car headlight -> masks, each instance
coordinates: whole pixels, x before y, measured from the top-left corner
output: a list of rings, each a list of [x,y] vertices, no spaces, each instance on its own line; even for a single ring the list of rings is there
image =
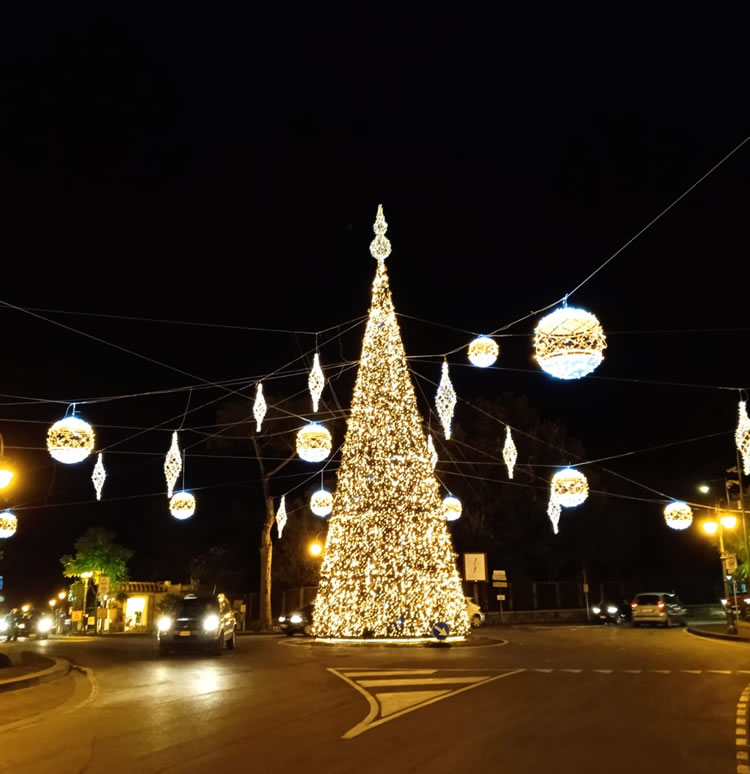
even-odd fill
[[[618,612],[618,608],[615,606],[608,606],[606,611],[610,614],[614,614]]]
[[[205,617],[203,623],[203,627],[205,631],[216,631],[219,627],[219,618],[216,614],[212,614]]]
[[[601,612],[601,608],[596,606],[595,606],[591,608],[593,609],[592,610],[595,615],[597,615]]]
[[[158,630],[162,632],[168,631],[171,627],[172,623],[172,619],[167,616],[163,616],[158,621]]]
[[[283,616],[280,616],[278,620],[282,623],[286,621],[286,617],[282,615]]]
[[[8,622],[4,619],[0,619],[0,632],[3,632],[7,631],[8,627]]]
[[[300,615],[295,614],[290,617],[290,622],[296,624],[297,624],[301,623],[303,619]]]
[[[38,621],[37,628],[40,633],[48,633],[52,626],[52,621],[47,618],[43,618]]]

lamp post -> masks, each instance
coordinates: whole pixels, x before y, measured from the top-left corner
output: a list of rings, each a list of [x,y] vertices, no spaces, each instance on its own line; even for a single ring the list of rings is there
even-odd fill
[[[87,617],[86,606],[87,596],[88,580],[93,577],[93,572],[89,571],[80,574],[80,576],[83,581],[83,594],[82,617],[82,628],[84,635],[87,630]]]
[[[727,556],[725,550],[723,538],[723,533],[724,529],[734,529],[737,524],[737,518],[732,515],[719,516],[716,520],[707,520],[701,523],[704,532],[709,535],[718,534],[719,542],[720,557],[722,568],[722,579],[724,591],[724,595],[727,602],[727,608],[728,626],[731,631],[736,630],[736,623],[734,619],[734,614],[733,605],[731,599],[726,562]]]

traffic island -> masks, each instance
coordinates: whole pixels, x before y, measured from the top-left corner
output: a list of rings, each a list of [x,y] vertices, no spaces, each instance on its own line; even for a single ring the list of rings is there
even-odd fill
[[[727,624],[706,624],[702,625],[688,625],[687,630],[690,633],[699,636],[710,638],[741,642],[750,642],[750,634],[747,629],[741,628],[737,634],[728,631]]]
[[[63,677],[69,673],[71,666],[67,660],[44,656],[34,652],[24,650],[20,647],[11,646],[1,649],[0,654],[0,692],[30,687]]]
[[[452,640],[442,641],[435,639],[403,640],[386,640],[375,638],[353,640],[347,639],[318,639],[311,637],[294,635],[282,640],[280,644],[296,646],[328,648],[333,647],[382,648],[421,648],[446,649],[474,647],[491,647],[506,644],[506,640],[496,638],[477,636],[470,636],[461,640]]]

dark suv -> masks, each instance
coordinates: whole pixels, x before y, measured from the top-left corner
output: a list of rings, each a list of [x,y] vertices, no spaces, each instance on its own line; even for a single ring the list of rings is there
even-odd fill
[[[161,617],[158,622],[158,640],[160,653],[165,653],[170,650],[195,647],[207,649],[219,655],[225,647],[233,650],[236,646],[236,621],[229,602],[223,594],[212,596],[197,596],[190,594],[178,601],[173,614]]]

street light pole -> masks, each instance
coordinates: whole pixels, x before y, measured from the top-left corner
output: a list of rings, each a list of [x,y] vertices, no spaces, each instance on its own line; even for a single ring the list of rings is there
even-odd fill
[[[84,585],[83,590],[82,621],[82,630],[84,634],[86,633],[88,624],[87,624],[86,601],[87,603],[87,590],[89,578],[91,578],[93,574],[92,572],[86,572],[81,574],[81,576]]]

